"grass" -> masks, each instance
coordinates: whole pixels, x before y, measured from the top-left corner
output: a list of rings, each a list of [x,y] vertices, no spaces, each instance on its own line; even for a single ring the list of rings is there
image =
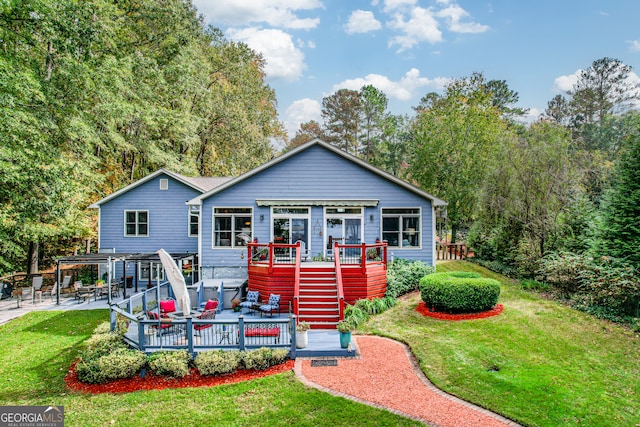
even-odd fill
[[[51,311],[32,312],[0,327],[0,399],[1,405],[63,405],[65,409],[65,426],[130,426],[153,425],[190,426],[196,425],[241,426],[269,425],[278,426],[354,426],[415,426],[421,424],[388,412],[325,393],[301,384],[291,372],[242,383],[212,387],[158,390],[119,394],[88,395],[66,389],[63,379],[70,365],[97,324],[109,319],[107,310]]]
[[[435,385],[450,393],[506,416],[525,425],[538,426],[637,426],[640,418],[640,337],[627,329],[595,318],[521,289],[515,282],[472,263],[451,261],[437,265],[437,271],[476,271],[501,282],[500,302],[506,307],[500,316],[479,320],[452,322],[435,320],[418,314],[415,309],[420,299],[417,293],[402,298],[394,308],[370,320],[359,331],[392,337],[408,344],[418,359],[423,370]]]

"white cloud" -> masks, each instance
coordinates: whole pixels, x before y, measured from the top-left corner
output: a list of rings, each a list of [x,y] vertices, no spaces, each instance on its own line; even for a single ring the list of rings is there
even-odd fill
[[[640,52],[640,40],[630,40],[626,42],[630,45],[629,46],[630,51],[635,52]]]
[[[399,81],[391,81],[388,77],[377,74],[370,74],[364,77],[346,80],[333,86],[333,92],[344,88],[352,90],[359,90],[366,85],[372,85],[386,94],[389,98],[393,98],[402,101],[408,101],[412,99],[416,90],[426,87],[432,87],[435,89],[442,89],[450,79],[439,77],[434,79],[430,79],[425,77],[420,77],[420,73],[418,69],[412,68]]]
[[[210,18],[214,22],[223,22],[228,25],[238,26],[259,23],[266,23],[272,26],[293,29],[309,29],[316,28],[320,22],[320,18],[299,18],[295,12],[319,9],[324,7],[321,0],[262,0],[258,1],[252,0],[194,0],[193,2],[199,12]]]
[[[409,6],[413,7],[416,3],[416,0],[384,0],[383,4],[383,9],[385,12],[389,12],[397,9],[402,8]]]
[[[430,11],[423,8],[417,7],[412,10],[408,20],[400,13],[395,14],[392,21],[387,24],[391,29],[397,30],[403,34],[392,37],[389,41],[389,46],[399,45],[398,53],[411,48],[421,42],[426,41],[432,44],[442,41],[442,34],[438,27],[438,23]]]
[[[578,81],[580,74],[583,71],[579,69],[574,73],[569,75],[565,75],[557,77],[554,82],[554,88],[556,92],[566,92],[572,90],[574,84]]]
[[[277,79],[283,79],[289,81],[294,81],[299,79],[306,68],[303,52],[296,47],[290,35],[280,30],[274,29],[268,29],[247,28],[243,29],[229,29],[226,34],[232,39],[244,42],[252,49],[262,54],[266,60],[265,71],[268,78]]]
[[[374,16],[373,12],[369,11],[359,10],[354,10],[350,16],[348,22],[345,26],[345,29],[348,34],[361,33],[365,33],[378,30],[382,27],[381,23]]]
[[[284,123],[290,138],[294,137],[301,124],[313,120],[319,123],[322,123],[321,109],[321,105],[318,101],[307,98],[304,98],[293,102],[286,110],[285,113]]]
[[[480,33],[489,30],[488,25],[483,25],[473,22],[460,22],[471,15],[468,12],[457,5],[453,5],[437,12],[436,16],[443,18],[447,21],[449,30],[458,33]]]

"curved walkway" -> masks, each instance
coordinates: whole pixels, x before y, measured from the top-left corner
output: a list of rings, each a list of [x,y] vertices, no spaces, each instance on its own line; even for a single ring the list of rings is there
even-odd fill
[[[433,386],[420,370],[408,348],[402,344],[387,338],[371,336],[353,336],[360,353],[360,358],[351,359],[343,358],[338,359],[338,366],[326,366],[312,367],[310,359],[296,359],[295,372],[298,378],[305,384],[336,395],[388,410],[433,426],[470,426],[492,427],[497,426],[519,426],[515,422],[449,395]]]

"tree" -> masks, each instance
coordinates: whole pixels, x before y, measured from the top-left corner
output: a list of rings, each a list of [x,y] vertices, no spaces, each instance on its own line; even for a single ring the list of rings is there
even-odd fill
[[[623,64],[620,60],[604,57],[593,62],[589,68],[580,72],[579,79],[568,93],[572,97],[570,103],[577,122],[584,123],[602,122],[608,114],[622,114],[631,107],[633,101],[640,99],[639,84],[630,82],[629,77],[632,67]]]
[[[312,140],[317,138],[326,141],[325,133],[318,122],[312,120],[305,123],[301,123],[299,128],[296,133],[295,137],[285,146],[285,151],[288,151],[294,148],[304,144]]]
[[[611,188],[605,195],[593,250],[594,254],[598,256],[609,256],[626,260],[636,268],[640,268],[640,129],[640,121],[633,132],[627,136],[624,150],[614,172]]]
[[[500,110],[506,118],[510,118],[514,116],[524,116],[529,110],[513,106],[519,101],[519,94],[509,88],[505,80],[490,80],[485,84],[485,89],[492,99],[492,105]]]
[[[357,156],[360,147],[358,143],[361,123],[361,103],[360,92],[347,89],[340,89],[332,95],[323,98],[322,105],[322,117],[324,121],[324,127],[329,143],[333,144],[347,152]]]
[[[572,116],[571,108],[568,100],[564,96],[560,95],[556,95],[552,100],[547,103],[547,107],[544,114],[546,118],[550,119],[550,120],[559,125],[565,126],[569,126]]]
[[[360,106],[362,113],[362,125],[361,144],[364,160],[371,163],[375,156],[382,132],[383,122],[386,112],[388,100],[385,94],[370,84],[361,88],[360,93]]]
[[[457,79],[449,84],[442,96],[429,96],[430,103],[421,107],[412,127],[412,154],[408,171],[411,178],[425,190],[434,194],[448,202],[448,215],[452,229],[452,241],[455,242],[457,229],[472,220],[476,211],[479,189],[487,173],[489,160],[493,157],[500,140],[508,133],[506,123],[501,117],[501,111],[494,106],[484,78],[481,74],[477,73],[468,78]]]

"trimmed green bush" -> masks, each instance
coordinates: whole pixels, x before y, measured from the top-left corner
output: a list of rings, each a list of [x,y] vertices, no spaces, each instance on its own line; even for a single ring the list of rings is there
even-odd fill
[[[386,295],[392,297],[396,298],[400,296],[419,289],[420,280],[425,276],[435,271],[435,268],[420,261],[410,261],[402,259],[396,259],[388,263],[387,270],[387,286]]]
[[[194,361],[196,367],[202,375],[217,375],[235,372],[238,369],[241,356],[239,351],[226,351],[219,350],[215,351],[199,352]]]
[[[270,367],[284,362],[288,355],[288,350],[284,349],[273,349],[265,347],[257,349],[243,352],[240,364],[244,369],[250,369],[265,370]]]
[[[145,354],[140,351],[124,348],[120,348],[105,355],[93,359],[81,360],[76,366],[76,370],[80,381],[88,383],[102,383],[116,379],[129,378],[135,375],[146,365],[147,359]]]
[[[116,350],[128,348],[119,335],[111,333],[100,333],[91,336],[86,342],[85,350],[81,352],[80,357],[83,360],[93,360],[106,355]]]
[[[420,282],[421,296],[427,307],[434,310],[452,313],[469,313],[485,311],[494,307],[500,294],[500,283],[493,279],[483,278],[480,274],[471,272],[447,272],[445,273],[435,273],[425,276]]]
[[[155,374],[165,376],[176,378],[181,378],[185,376],[189,373],[189,363],[191,359],[190,354],[185,350],[181,350],[177,351],[166,351],[156,352],[148,356],[149,367]]]

